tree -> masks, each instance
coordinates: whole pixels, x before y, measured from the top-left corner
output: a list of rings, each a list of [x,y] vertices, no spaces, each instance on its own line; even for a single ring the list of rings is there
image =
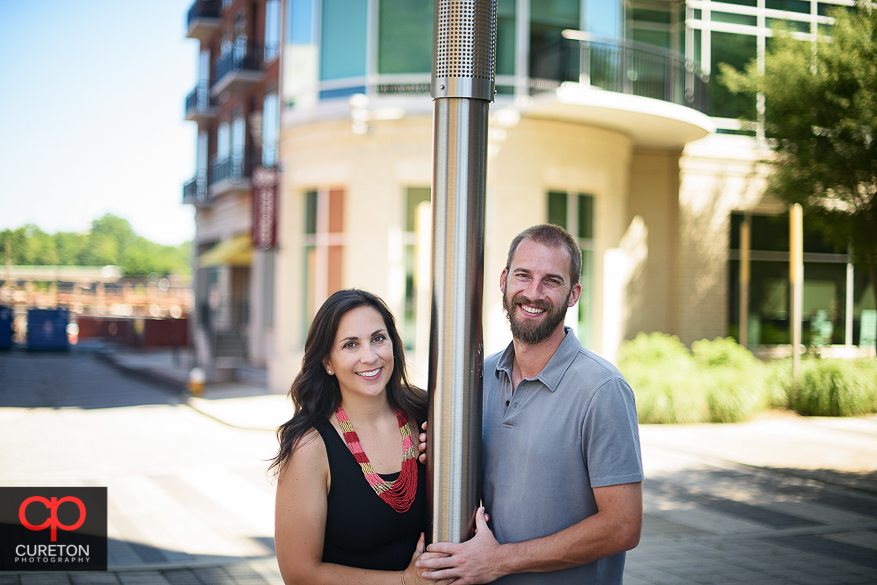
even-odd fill
[[[877,301],[877,135],[877,8],[866,1],[859,0],[854,9],[839,7],[830,14],[836,20],[829,32],[831,36],[819,35],[811,42],[777,27],[764,58],[763,72],[753,60],[742,73],[722,63],[720,80],[734,92],[756,97],[760,93],[765,97],[763,120],[747,120],[761,124],[773,156],[768,162],[772,167],[766,193],[789,203],[800,203],[805,212],[822,231],[826,240],[840,250],[851,248],[854,260],[868,271]]]

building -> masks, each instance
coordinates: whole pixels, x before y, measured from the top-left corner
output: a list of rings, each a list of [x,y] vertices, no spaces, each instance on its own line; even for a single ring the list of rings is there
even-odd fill
[[[273,315],[274,234],[271,222],[259,221],[274,204],[274,169],[277,163],[281,40],[281,0],[195,0],[187,13],[186,36],[200,42],[198,77],[185,103],[185,118],[198,124],[196,165],[192,179],[183,186],[183,202],[196,206],[193,267],[195,308],[192,318],[192,334],[200,363],[211,369],[221,360],[228,366],[244,360],[256,365],[264,365],[271,346]]]
[[[827,9],[846,0],[737,0],[733,2],[642,0],[498,0],[496,98],[492,106],[489,133],[484,302],[485,351],[499,351],[509,339],[497,284],[511,238],[524,228],[546,220],[566,226],[578,239],[583,252],[582,298],[569,322],[585,345],[612,359],[621,341],[645,330],[676,334],[685,342],[739,333],[738,225],[745,224],[774,238],[753,237],[751,299],[746,320],[749,346],[788,343],[788,279],[781,270],[789,255],[776,228],[785,206],[763,199],[764,176],[756,131],[741,126],[737,118],[757,105],[730,93],[715,79],[719,62],[740,68],[763,51],[777,19],[805,37],[830,24]],[[273,322],[273,345],[264,351],[272,390],[285,391],[299,368],[307,328],[321,302],[340,287],[360,287],[382,295],[396,315],[407,346],[415,381],[425,381],[429,318],[429,202],[432,176],[432,3],[407,0],[286,0],[283,5],[283,49],[279,162],[282,176],[277,202]],[[804,317],[822,343],[856,344],[860,320],[874,312],[866,278],[850,268],[845,255],[822,249],[816,239],[806,251]],[[246,232],[245,196],[213,196],[210,204],[198,209],[201,248]],[[232,201],[241,202],[240,231],[209,231],[204,212],[233,214]],[[208,129],[235,122],[234,105],[220,104],[218,117],[202,122],[206,152],[219,153]],[[235,23],[237,2],[221,8],[212,50],[202,61],[213,62],[221,32]],[[248,272],[251,300],[258,291],[255,259]],[[200,290],[203,295],[215,281],[202,268]]]

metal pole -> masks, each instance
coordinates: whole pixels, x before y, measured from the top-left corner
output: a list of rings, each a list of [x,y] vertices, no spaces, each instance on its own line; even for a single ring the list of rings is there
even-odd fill
[[[495,84],[496,0],[435,0],[432,95],[434,99],[434,138],[432,294],[428,391],[430,397],[428,494],[431,501],[430,537],[432,541],[461,542],[474,535],[474,513],[481,501],[481,469],[480,454],[481,430],[482,307],[488,111]]]
[[[790,281],[791,303],[790,320],[793,361],[793,379],[796,388],[800,370],[800,350],[802,334],[803,274],[803,212],[800,204],[793,204],[790,209]]]

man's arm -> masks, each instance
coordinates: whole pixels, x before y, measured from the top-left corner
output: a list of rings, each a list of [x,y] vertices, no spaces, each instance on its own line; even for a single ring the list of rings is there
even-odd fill
[[[597,513],[565,529],[551,535],[517,543],[498,544],[487,526],[482,508],[476,515],[477,534],[466,543],[437,543],[429,545],[428,551],[445,553],[450,556],[419,561],[417,567],[427,569],[422,577],[439,579],[456,578],[454,583],[470,585],[490,582],[509,574],[529,572],[548,572],[583,565],[611,555],[633,549],[639,542],[642,524],[642,482],[638,482],[595,488],[593,490],[598,509]]]

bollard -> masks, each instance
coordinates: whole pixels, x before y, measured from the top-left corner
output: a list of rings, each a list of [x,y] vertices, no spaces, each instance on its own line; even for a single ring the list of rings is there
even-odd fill
[[[199,367],[195,367],[190,371],[188,383],[188,389],[193,396],[201,396],[205,385],[206,378],[205,371]]]

